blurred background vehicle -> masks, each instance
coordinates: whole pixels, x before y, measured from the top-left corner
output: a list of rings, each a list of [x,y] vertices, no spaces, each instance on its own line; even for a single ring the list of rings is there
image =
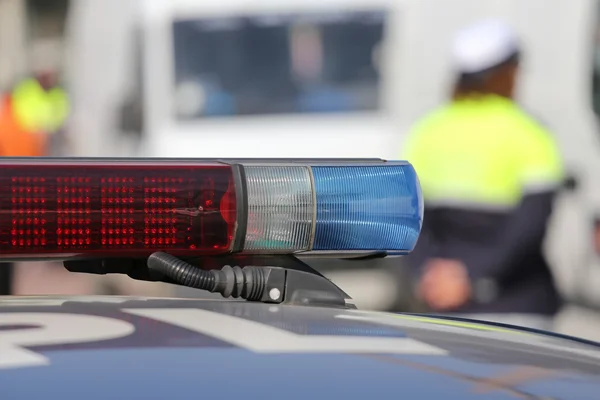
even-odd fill
[[[563,295],[572,303],[590,308],[592,317],[600,307],[600,265],[596,249],[596,216],[600,214],[600,182],[595,178],[600,166],[600,146],[597,116],[600,111],[600,67],[599,2],[595,0],[297,0],[248,3],[240,0],[206,1],[174,0],[0,0],[0,89],[9,92],[18,82],[33,77],[41,68],[55,72],[69,96],[70,114],[64,129],[64,140],[51,151],[74,156],[242,157],[365,157],[398,158],[406,132],[416,119],[444,102],[454,76],[448,52],[450,38],[457,29],[473,20],[489,17],[504,18],[517,28],[527,53],[517,99],[555,133],[567,167],[573,176],[569,190],[560,195],[545,249]],[[418,310],[399,258],[382,261],[358,261],[324,271],[368,309]],[[118,288],[120,283],[106,279],[73,291],[130,291],[156,293],[155,287]],[[19,281],[20,293],[44,291],[36,282],[35,276]],[[591,321],[586,310],[578,309],[580,320]],[[564,314],[564,326],[569,327],[571,314]],[[64,284],[65,292],[77,284]]]

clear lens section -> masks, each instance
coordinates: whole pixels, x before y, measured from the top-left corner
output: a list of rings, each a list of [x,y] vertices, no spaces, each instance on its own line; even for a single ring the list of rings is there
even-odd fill
[[[402,163],[379,166],[331,166],[313,167],[317,206],[317,215],[316,230],[313,250],[329,250],[334,249],[343,251],[378,250],[396,252],[401,254],[410,252],[415,245],[421,230],[423,213],[421,202],[421,191],[414,168],[410,164]]]
[[[246,166],[245,170],[247,183],[248,205],[248,222],[244,250],[249,251],[284,251],[309,250],[311,239],[314,205],[309,167],[286,167]]]

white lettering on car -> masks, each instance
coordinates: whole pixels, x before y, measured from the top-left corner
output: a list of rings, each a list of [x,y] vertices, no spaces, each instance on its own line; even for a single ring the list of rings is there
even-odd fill
[[[16,329],[0,330],[0,369],[49,365],[49,360],[40,354],[25,348],[39,346],[69,344],[100,341],[123,337],[132,334],[135,329],[133,325],[121,320],[98,316],[58,313],[30,313],[24,312],[0,314],[0,328],[16,326]],[[29,326],[36,326],[29,328],[17,328],[21,326]]]
[[[152,319],[210,336],[248,350],[260,353],[381,353],[435,355],[448,354],[445,350],[408,338],[353,336],[300,335],[257,322],[209,311],[197,309],[127,309],[122,311],[135,315]]]
[[[126,313],[147,318],[181,328],[186,329],[221,340],[235,346],[259,353],[382,353],[436,355],[448,354],[445,350],[410,338],[398,337],[339,336],[333,335],[301,335],[258,322],[206,310],[185,308],[181,309],[130,309],[120,310]],[[59,313],[20,312],[0,314],[0,369],[41,366],[51,364],[47,357],[28,348],[39,346],[61,345],[94,342],[115,339],[128,336],[135,331],[134,325],[119,319],[90,315]]]

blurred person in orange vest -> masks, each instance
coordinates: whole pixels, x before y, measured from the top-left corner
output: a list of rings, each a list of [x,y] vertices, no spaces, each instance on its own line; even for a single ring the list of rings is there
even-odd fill
[[[0,101],[0,156],[9,157],[30,157],[43,156],[48,154],[50,144],[49,137],[59,131],[63,126],[69,111],[68,99],[65,93],[57,86],[54,75],[44,71],[33,78],[26,79],[17,84],[12,91],[1,96]],[[0,295],[16,294],[20,285],[24,283],[23,279],[18,278],[13,264],[6,264],[0,268]]]
[[[18,125],[19,132],[24,133],[37,134],[42,136],[50,136],[60,131],[64,125],[70,110],[68,97],[64,90],[58,86],[56,74],[49,69],[38,69],[34,77],[21,80],[4,99],[3,107],[12,120],[12,124]],[[2,154],[6,156],[14,155],[19,156],[25,154]],[[9,118],[5,113],[5,118]]]
[[[14,116],[24,129],[41,134],[49,139],[54,139],[62,129],[69,114],[69,104],[68,97],[64,90],[58,86],[57,78],[55,74],[48,70],[39,70],[35,77],[29,78],[22,81],[13,89],[11,96]]]
[[[24,126],[15,115],[13,97],[9,94],[5,94],[0,99],[0,156],[40,156],[45,153],[46,145],[46,137],[38,132],[33,131]],[[13,294],[13,286],[14,264],[10,263],[0,266],[0,295],[9,295]]]
[[[47,139],[45,135],[38,131],[31,129],[22,123],[15,112],[14,101],[13,97],[9,94],[2,96],[0,107],[0,156],[41,156],[45,154]]]
[[[0,108],[0,156],[41,156],[47,153],[49,136],[55,134],[63,127],[69,112],[69,103],[66,93],[56,85],[56,80],[53,73],[43,71],[34,78],[28,78],[18,83],[11,92],[4,96]]]

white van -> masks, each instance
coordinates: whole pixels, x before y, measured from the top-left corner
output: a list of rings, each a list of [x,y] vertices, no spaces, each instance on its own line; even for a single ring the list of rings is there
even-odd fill
[[[600,287],[600,272],[586,270],[593,263],[590,238],[591,218],[600,207],[600,133],[592,104],[600,108],[600,87],[593,84],[594,69],[600,67],[597,27],[598,0],[218,0],[74,0],[68,21],[69,53],[67,81],[73,97],[74,111],[70,131],[77,155],[96,156],[219,157],[377,157],[395,160],[399,154],[403,136],[415,119],[446,100],[453,75],[448,56],[449,39],[457,28],[476,19],[492,16],[508,19],[520,31],[525,47],[524,72],[519,89],[519,101],[557,134],[568,167],[579,180],[578,190],[562,197],[547,248],[566,294],[586,293],[600,304],[600,290],[580,288],[576,281]],[[575,279],[584,265],[587,279]]]

